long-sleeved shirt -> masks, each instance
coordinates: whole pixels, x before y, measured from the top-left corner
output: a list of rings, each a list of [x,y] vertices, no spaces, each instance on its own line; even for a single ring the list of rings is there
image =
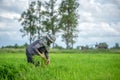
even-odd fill
[[[46,40],[42,41],[44,40],[37,40],[30,45],[28,45],[26,49],[27,49],[30,55],[35,55],[39,53],[37,52],[44,53],[47,60],[48,58],[49,60],[49,53],[46,46],[47,45],[47,41]]]

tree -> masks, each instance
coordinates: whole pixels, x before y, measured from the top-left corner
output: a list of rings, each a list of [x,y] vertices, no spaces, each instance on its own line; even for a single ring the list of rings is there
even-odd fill
[[[78,23],[78,18],[77,20],[78,16],[78,15],[76,11],[79,6],[79,2],[78,4],[77,0],[62,0],[62,3],[60,5],[59,12],[61,16],[60,25],[61,27],[62,25],[62,30],[63,34],[62,35],[63,41],[65,41],[66,47],[67,49],[72,47],[73,49],[73,45],[75,42],[74,38],[78,37],[76,36],[78,35],[74,33],[77,32],[76,27]]]
[[[37,20],[36,21],[37,25],[36,23],[36,29],[38,37],[39,40],[42,35],[44,31],[44,27],[42,25],[43,10],[41,9],[42,7],[42,2],[38,0],[36,4],[36,14]]]
[[[108,44],[106,42],[102,42],[102,43],[97,44],[94,46],[98,49],[108,49]]]
[[[45,10],[43,14],[45,18],[44,19],[43,24],[45,27],[45,31],[50,33],[54,35],[59,31],[60,27],[58,25],[59,20],[58,15],[58,10],[56,4],[57,0],[50,0],[47,2],[45,2],[44,6]],[[54,48],[54,43],[53,46]]]
[[[34,10],[35,4],[35,2],[31,2],[28,9],[26,10],[28,11],[24,11],[21,15],[21,18],[18,20],[22,23],[20,24],[24,27],[21,29],[20,28],[20,32],[21,32],[24,34],[21,36],[25,37],[23,36],[29,35],[29,40],[31,45],[31,43],[35,38],[36,29],[35,25],[36,27],[35,22],[36,18],[35,13],[35,8]]]
[[[57,0],[49,0],[47,3],[46,1],[44,6],[45,8],[44,14],[46,17],[44,23],[44,24],[46,27],[46,31],[49,32],[51,32],[54,36],[59,29],[58,22],[59,21],[58,17],[58,13],[57,9],[54,8],[56,8],[56,4]]]
[[[114,48],[117,49],[119,49],[120,48],[118,43],[115,43],[115,44]]]
[[[23,33],[23,36],[30,35],[29,37],[30,41],[30,43],[34,40],[36,36],[35,35],[36,33],[39,40],[40,38],[44,32],[51,32],[54,36],[56,33],[56,31],[57,33],[59,29],[58,22],[59,21],[57,17],[58,16],[57,12],[58,13],[57,9],[55,9],[55,6],[56,0],[50,0],[49,2],[45,2],[44,6],[41,4],[43,4],[42,2],[38,0],[39,1],[34,1],[30,3],[29,8],[30,9],[26,9],[28,10],[23,12],[19,21],[20,21],[23,27],[23,28],[19,30]]]
[[[18,48],[20,46],[16,43],[14,46],[14,48]]]

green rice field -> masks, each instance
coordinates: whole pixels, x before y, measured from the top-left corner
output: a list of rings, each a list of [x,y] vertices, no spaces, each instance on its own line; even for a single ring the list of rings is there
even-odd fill
[[[34,65],[27,63],[26,58],[25,51],[23,50],[19,50],[11,49],[13,50],[5,49],[0,49],[0,80],[120,80],[120,50],[112,51],[89,51],[71,50],[66,50],[62,52],[61,50],[52,50],[50,54],[50,61],[51,59],[50,65],[47,65],[42,62],[44,62],[39,56],[35,56],[33,60],[37,60],[41,62],[41,65],[37,67],[34,66]]]

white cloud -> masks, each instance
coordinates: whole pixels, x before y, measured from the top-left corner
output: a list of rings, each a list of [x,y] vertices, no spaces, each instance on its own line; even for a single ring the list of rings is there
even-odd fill
[[[93,44],[97,42],[107,42],[110,44],[114,44],[112,43],[119,42],[120,40],[120,5],[119,7],[120,1],[118,0],[83,0],[79,0],[80,5],[79,12],[80,16],[80,20],[78,28],[81,31],[77,34],[79,34],[79,39],[78,37],[77,44],[80,45]],[[19,30],[21,27],[20,23],[15,20],[19,18],[21,13],[28,7],[29,0],[9,0],[11,1],[5,0],[1,0],[0,3],[1,3],[0,8],[0,46],[6,44],[7,44],[7,40],[12,43],[8,43],[8,44],[17,43],[25,42],[28,40],[27,37],[23,38],[21,38],[22,33],[19,32]],[[56,43],[61,43],[64,45],[61,40],[59,37]]]
[[[86,17],[88,18],[84,17],[84,19],[88,19],[89,21],[89,18],[92,19],[92,22],[94,18],[94,22],[102,22],[100,21],[104,22],[102,21],[107,22],[119,22],[120,20],[118,17],[120,17],[120,9],[119,5],[115,4],[116,3],[111,3],[108,1],[106,1],[106,4],[101,3],[103,4],[101,4],[99,1],[95,0],[80,0],[80,5],[81,3],[80,7],[81,5],[80,10],[81,8],[80,13],[83,14],[87,14],[85,13],[91,14]]]
[[[114,28],[120,35],[120,22],[116,23],[112,23],[110,24],[112,28]]]
[[[120,7],[117,2],[117,0],[116,1],[116,2],[112,0],[108,1],[102,0],[80,0],[80,12],[79,10],[80,16],[80,20],[78,28],[80,30],[79,35],[78,42],[79,40],[78,44],[83,44],[81,45],[88,44],[99,42],[108,42],[108,43],[113,45],[113,43],[118,42],[120,41],[120,17],[119,19],[120,15]],[[118,2],[120,2],[119,0]]]
[[[85,23],[81,23],[78,28],[79,28],[80,32],[79,36],[86,37],[84,38],[89,37],[87,38],[94,37],[109,37],[120,36],[120,32],[112,27],[113,26],[109,24],[104,22],[98,23],[84,22]],[[117,24],[116,26],[118,26]],[[115,27],[115,24],[114,25]]]
[[[20,18],[20,14],[12,12],[7,12],[5,13],[0,13],[0,15],[1,17],[11,19],[11,20]]]
[[[1,3],[0,7],[0,11],[3,12],[9,11],[9,12],[22,13],[28,6],[28,1],[30,0],[19,0],[15,1],[17,0],[13,0],[7,1],[9,0],[1,0],[0,3]]]
[[[78,21],[83,22],[93,22],[94,20],[94,19],[91,13],[89,12],[82,11],[84,12],[82,12],[81,10],[80,15],[80,20]]]
[[[19,23],[14,21],[10,22],[12,23],[8,23],[0,22],[0,32],[11,31],[9,32],[14,31],[19,31],[19,30],[21,27]]]

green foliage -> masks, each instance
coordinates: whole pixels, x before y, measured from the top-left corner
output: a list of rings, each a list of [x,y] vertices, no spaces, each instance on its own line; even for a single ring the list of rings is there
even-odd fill
[[[28,9],[21,14],[21,18],[18,20],[22,23],[20,24],[24,27],[21,29],[20,28],[20,32],[24,33],[23,34],[23,37],[27,35],[29,35],[30,45],[31,43],[35,38],[36,28],[35,22],[36,20],[37,19],[35,15],[35,11],[34,6],[35,8],[35,2],[31,2]]]
[[[0,78],[10,80],[15,80],[16,76],[17,78],[19,74],[18,73],[19,70],[17,69],[18,68],[13,65],[7,64],[3,64],[5,65],[0,65]]]
[[[44,5],[45,11],[44,12],[45,20],[43,22],[44,27],[45,25],[45,30],[48,32],[50,32],[55,35],[59,30],[60,28],[58,25],[59,18],[58,17],[58,9],[55,9],[56,5],[55,7],[57,0],[49,0],[47,3],[46,1]]]
[[[62,30],[63,34],[62,37],[65,42],[67,46],[67,48],[73,48],[73,44],[75,43],[75,39],[77,36],[77,32],[76,27],[78,22],[78,18],[77,9],[79,5],[77,1],[78,0],[62,0],[62,3],[61,1],[60,6],[56,6],[57,2],[57,0],[53,0],[45,1],[44,2],[37,0],[39,1],[33,1],[29,4],[29,8],[21,14],[21,19],[20,17],[19,21],[23,27],[23,28],[19,29],[21,30],[19,31],[23,33],[23,37],[27,35],[28,37],[29,35],[29,40],[31,45],[31,42],[35,40],[35,39],[37,36],[39,40],[40,38],[41,37],[43,33],[48,32],[52,33],[54,35],[58,32]],[[54,45],[53,46],[54,48]]]
[[[57,3],[57,0],[48,0],[50,1],[45,1],[44,5],[44,9],[46,10],[43,11],[44,15],[43,13],[44,19],[42,23],[43,23],[43,26],[45,26],[45,31],[50,33],[54,35],[56,35],[57,32],[58,34],[59,30],[60,32],[61,26],[58,25],[60,20],[57,6],[56,7]],[[53,42],[53,48],[55,44]]]
[[[120,49],[120,47],[118,43],[115,43],[115,46],[112,47],[112,49]]]
[[[33,55],[33,60],[36,67],[38,66],[42,67],[46,67],[47,66],[46,61],[46,60],[37,55],[35,55],[34,57]]]
[[[63,32],[62,37],[64,42],[65,42],[67,50],[68,49],[73,48],[73,44],[75,43],[75,39],[77,36],[76,31],[77,33],[76,26],[77,28],[78,18],[77,9],[79,5],[80,4],[76,1],[78,0],[62,0],[62,1],[59,8],[59,12],[61,17],[60,22],[60,24],[59,25],[63,27],[61,28]]]
[[[115,52],[116,52],[120,53],[120,50],[114,51],[108,52],[110,51],[96,51],[96,54],[93,54],[94,51],[80,51],[78,52],[82,54],[78,54],[76,51],[78,50],[71,50],[71,51],[75,54],[70,54],[69,55],[70,50],[67,51],[65,51],[69,53],[67,54],[60,54],[60,51],[63,51],[61,50],[56,50],[56,53],[59,53],[57,54],[50,54],[51,62],[51,64],[44,67],[45,66],[40,66],[36,67],[32,64],[27,63],[26,58],[26,56],[24,52],[22,54],[18,54],[17,50],[15,55],[11,52],[10,51],[8,55],[7,53],[9,52],[3,53],[2,53],[0,49],[0,80],[119,80],[120,78],[119,73],[120,75],[120,54],[115,54]],[[34,56],[34,60],[42,62],[42,59],[38,56]],[[42,63],[41,65],[43,65]],[[113,54],[110,54],[111,53]],[[44,64],[44,61],[43,62]]]
[[[21,53],[19,54],[24,53],[25,53],[25,49],[23,48],[18,48],[20,49],[16,48],[18,49],[14,48],[3,48],[1,49],[0,50],[0,54],[5,53],[9,54],[10,53]]]
[[[30,43],[35,40],[36,36],[37,36],[39,40],[40,38],[44,32],[50,32],[55,35],[56,33],[57,32],[58,32],[60,27],[58,25],[58,20],[59,22],[58,16],[58,12],[56,8],[55,10],[56,0],[51,0],[47,2],[46,1],[43,3],[40,1],[33,1],[29,4],[29,8],[21,14],[21,18],[18,20],[22,23],[20,24],[24,27],[21,29],[20,28],[20,32],[24,33],[23,34],[23,36],[27,36],[25,35],[29,36]]]
[[[2,46],[2,48],[12,48],[17,49],[18,47],[18,49],[22,48],[26,48],[28,44],[26,43],[22,45],[14,44],[16,45],[12,45]]]
[[[37,19],[36,21],[37,25],[36,23],[36,29],[38,37],[39,40],[45,30],[43,29],[45,29],[43,25],[42,26],[43,22],[42,24],[43,20],[42,21],[43,17],[43,14],[44,16],[42,8],[43,4],[42,6],[43,3],[42,2],[38,0],[37,2],[36,0],[36,6],[37,6],[35,10]]]
[[[108,44],[105,42],[104,42],[94,45],[97,47],[95,48],[102,49],[107,49],[108,48]]]

